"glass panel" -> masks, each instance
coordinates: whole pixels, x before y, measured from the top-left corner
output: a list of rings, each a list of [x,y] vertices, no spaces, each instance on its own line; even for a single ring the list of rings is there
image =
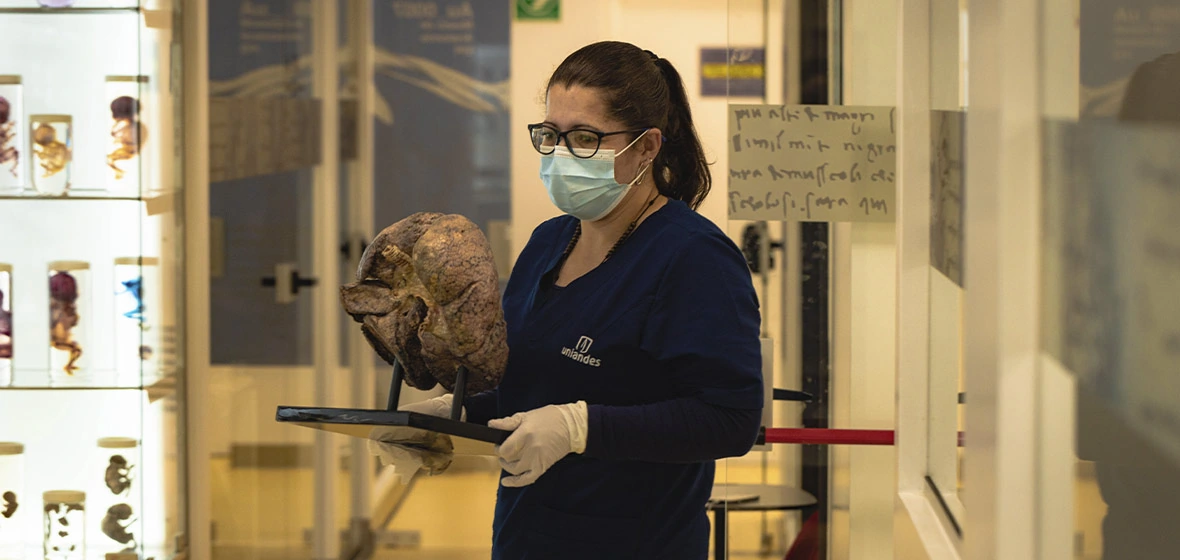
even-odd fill
[[[312,19],[310,3],[296,0],[271,0],[247,3],[227,2],[209,4],[210,155],[211,297],[211,393],[230,411],[202,428],[211,434],[213,553],[216,559],[277,557],[308,558],[311,552],[306,534],[313,526],[313,432],[274,423],[275,406],[313,402],[313,367],[312,290],[336,288],[304,286],[301,280],[314,276],[311,267],[313,169],[320,159],[320,108],[312,93]]]
[[[1180,146],[1180,131],[1110,123],[1049,123],[1046,140],[1052,156],[1046,189],[1046,271],[1045,298],[1046,350],[1076,377],[1078,386],[1077,451],[1080,460],[1077,485],[1079,557],[1121,558],[1133,551],[1139,557],[1156,557],[1173,548],[1175,536],[1168,528],[1175,519],[1171,499],[1177,492],[1176,476],[1180,471],[1180,441],[1168,427],[1179,406],[1173,397],[1178,392],[1170,372],[1175,331],[1170,291],[1176,280],[1173,247],[1178,245],[1170,213],[1180,204],[1174,193],[1180,184],[1174,153]],[[1095,522],[1103,518],[1100,532]]]
[[[375,86],[377,95],[374,150],[380,155],[375,163],[374,222],[379,230],[415,212],[426,211],[463,214],[486,233],[510,218],[509,181],[509,12],[500,6],[476,2],[389,2],[374,6]],[[534,44],[525,33],[522,42]]]
[[[1174,248],[1177,242],[1173,213],[1179,208],[1180,171],[1175,155],[1180,147],[1180,105],[1175,97],[1180,41],[1180,2],[1173,0],[1082,1],[1078,3],[1042,0],[1046,17],[1043,27],[1044,141],[1043,347],[1048,357],[1046,371],[1066,375],[1077,385],[1076,422],[1077,465],[1073,482],[1075,559],[1167,557],[1180,545],[1173,527],[1178,523],[1175,502],[1180,493],[1180,442],[1173,428],[1180,413],[1174,374],[1176,325],[1172,291],[1177,281]]]
[[[830,399],[829,284],[829,223],[800,221],[801,216],[740,217],[733,215],[735,154],[732,146],[739,136],[732,116],[738,105],[765,111],[791,106],[789,115],[803,115],[798,104],[830,104],[829,85],[838,74],[831,46],[840,44],[830,22],[839,20],[839,8],[828,2],[769,3],[758,0],[728,0],[726,45],[709,43],[710,33],[697,33],[698,76],[686,79],[696,115],[709,110],[717,97],[725,96],[726,121],[709,128],[711,116],[707,111],[697,124],[707,151],[713,158],[713,199],[724,194],[726,230],[742,249],[750,266],[761,307],[766,405],[763,422],[767,429],[835,427],[835,404]],[[847,468],[839,468],[839,451],[826,445],[770,444],[757,447],[745,456],[719,461],[714,495],[727,501],[714,511],[714,523],[724,520],[728,557],[836,557],[849,535],[838,528],[847,525]],[[810,138],[784,124],[781,147],[786,150]],[[777,162],[789,167],[790,157],[777,151]],[[811,149],[824,150],[811,136]]]
[[[513,139],[528,134],[523,125],[510,127],[510,108],[533,118],[538,108],[533,97],[520,107],[512,107],[511,86],[534,92],[544,85],[538,81],[523,81],[510,71],[509,47],[513,13],[502,3],[450,1],[372,2],[373,74],[370,78],[373,96],[373,160],[371,201],[362,201],[375,234],[419,211],[462,215],[476,224],[491,245],[502,290],[514,256],[508,232],[512,216],[511,185],[512,149],[533,150],[526,144],[516,149]],[[385,466],[394,456],[370,446],[383,463],[373,484],[374,528],[387,542],[401,543],[386,558],[489,558],[500,468],[494,456],[457,456],[446,470],[431,477],[423,470],[410,479],[405,464]],[[393,369],[366,344],[360,355],[375,364],[374,406],[385,407],[390,391]],[[520,51],[537,55],[522,57],[520,74],[527,74],[523,66],[539,65],[538,55],[555,51],[554,44],[531,37],[527,23],[512,38]],[[424,392],[407,386],[401,389],[399,405],[404,408],[445,393],[441,385]],[[526,176],[528,191],[547,204],[534,166]],[[555,24],[541,18],[539,26],[572,25],[567,2],[560,7],[567,11]],[[351,282],[355,268],[341,279]],[[350,319],[349,334],[358,331]]]
[[[799,55],[792,46],[798,39],[797,13],[788,13],[786,6],[754,0],[728,0],[724,43],[711,41],[716,35],[701,23],[695,52],[681,47],[664,57],[679,55],[699,65],[698,76],[690,76],[679,60],[673,58],[684,77],[705,150],[717,158],[712,168],[713,180],[712,201],[728,202],[729,170],[730,106],[741,104],[782,104],[799,102],[799,78],[791,72]],[[801,489],[801,450],[800,446],[761,444],[744,456],[718,461],[713,494],[718,504],[713,508],[714,548],[721,542],[717,535],[723,532],[726,551],[713,557],[781,557],[793,544],[801,529],[805,507],[811,514],[813,496]],[[788,278],[795,269],[788,261],[786,245],[797,240],[795,225],[776,221],[732,219],[726,214],[717,216],[732,239],[742,247],[753,274],[752,279],[760,301],[765,402],[762,421],[765,428],[799,427],[804,409],[803,403],[773,400],[773,388],[801,389],[797,368],[796,345],[788,339],[788,305],[799,305],[794,294],[787,298]],[[714,124],[708,109],[722,100],[726,103],[726,121]],[[797,309],[790,316],[797,319]],[[686,15],[684,25],[691,24]]]
[[[967,0],[934,0],[931,4],[930,24],[931,104],[931,185],[929,311],[928,458],[927,464],[928,482],[940,496],[945,511],[961,528],[965,520],[961,499],[963,447],[962,436],[966,402],[963,360],[964,323],[963,252],[965,246],[964,215],[964,185],[965,169]]]

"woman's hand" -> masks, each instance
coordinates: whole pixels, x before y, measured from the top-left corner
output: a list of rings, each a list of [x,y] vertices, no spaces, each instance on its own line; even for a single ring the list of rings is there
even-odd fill
[[[516,414],[510,417],[492,420],[488,423],[489,427],[514,432],[505,442],[497,447],[501,467],[513,476],[504,477],[501,482],[505,487],[522,487],[533,483],[552,466],[569,453],[581,453],[585,450],[588,428],[588,409],[584,400],[563,405],[549,405],[542,408]]]

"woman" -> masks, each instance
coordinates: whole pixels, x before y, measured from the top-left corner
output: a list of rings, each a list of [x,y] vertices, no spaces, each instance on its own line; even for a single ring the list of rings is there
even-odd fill
[[[574,52],[557,68],[548,83],[545,121],[529,127],[534,146],[541,154],[541,176],[553,203],[567,215],[540,224],[517,260],[503,300],[511,358],[499,388],[465,400],[466,420],[514,432],[498,449],[503,470],[494,520],[493,559],[705,559],[708,553],[709,522],[704,508],[713,484],[715,459],[745,454],[755,441],[761,417],[762,391],[758,305],[743,255],[721,230],[694,211],[709,192],[711,180],[679,75],[668,61],[624,42],[600,42]],[[450,395],[402,408],[441,415],[450,409]]]

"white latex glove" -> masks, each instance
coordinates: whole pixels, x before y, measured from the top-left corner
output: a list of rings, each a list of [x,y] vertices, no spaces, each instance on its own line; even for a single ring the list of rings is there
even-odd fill
[[[453,394],[448,393],[441,396],[414,403],[408,404],[399,408],[398,411],[402,411],[413,412],[437,417],[450,418],[453,404]],[[465,406],[461,412],[461,420],[465,422],[466,416]]]
[[[519,413],[507,418],[491,420],[487,426],[514,432],[497,450],[501,467],[513,476],[504,477],[501,482],[505,487],[522,487],[533,483],[552,466],[569,453],[581,453],[585,450],[588,428],[588,409],[584,400],[563,405],[550,405],[530,411]]]

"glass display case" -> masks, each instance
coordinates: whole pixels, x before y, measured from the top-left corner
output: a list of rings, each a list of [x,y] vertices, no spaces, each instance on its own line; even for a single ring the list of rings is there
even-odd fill
[[[167,0],[0,0],[0,46],[11,54],[0,60],[0,263],[0,440],[20,458],[19,481],[14,468],[0,469],[0,489],[19,484],[20,495],[1,501],[4,558],[171,558],[184,552],[186,529],[183,418],[183,246],[180,3]],[[70,523],[69,539],[49,526]]]

